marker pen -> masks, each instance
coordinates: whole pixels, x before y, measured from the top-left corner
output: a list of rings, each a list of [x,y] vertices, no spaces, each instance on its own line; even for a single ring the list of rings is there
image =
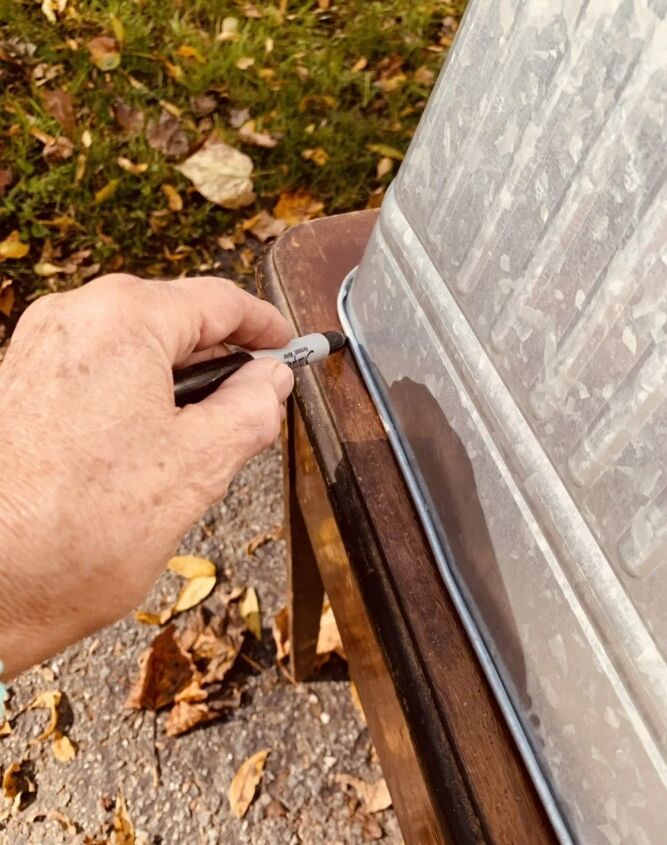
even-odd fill
[[[315,333],[296,338],[283,348],[248,351],[242,350],[208,361],[201,362],[182,369],[174,370],[174,394],[176,405],[180,407],[202,400],[216,390],[219,385],[249,361],[265,358],[273,358],[287,365],[293,370],[324,358],[345,345],[345,336],[336,330],[322,333]]]

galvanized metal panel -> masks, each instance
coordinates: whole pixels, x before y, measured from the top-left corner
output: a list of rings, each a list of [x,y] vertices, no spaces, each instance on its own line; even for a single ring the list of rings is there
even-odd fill
[[[576,0],[505,0],[492,4],[477,1],[469,10],[403,166],[384,203],[379,223],[346,300],[345,315],[409,461],[428,520],[432,520],[451,580],[496,668],[498,695],[508,697],[529,746],[574,838],[586,843],[663,843],[667,808],[667,276],[667,1],[630,0],[617,4]],[[486,550],[482,564],[461,545],[457,523],[478,507]],[[454,502],[437,470],[456,461],[475,481],[467,499]]]

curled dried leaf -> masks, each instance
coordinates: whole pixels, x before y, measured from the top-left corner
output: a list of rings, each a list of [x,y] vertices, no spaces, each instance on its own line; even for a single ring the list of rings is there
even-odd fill
[[[93,64],[99,69],[106,72],[116,69],[120,65],[121,57],[119,47],[117,42],[114,38],[107,36],[100,36],[89,41],[87,46]]]
[[[229,793],[229,799],[232,812],[238,818],[243,818],[254,798],[258,786],[261,780],[265,765],[270,749],[264,749],[259,751],[243,763],[239,768],[230,784]]]
[[[189,685],[197,674],[190,655],[185,652],[176,637],[174,625],[170,625],[156,637],[140,659],[140,673],[125,703],[127,708],[157,710],[172,703],[178,693]]]
[[[114,845],[136,845],[136,838],[134,826],[129,817],[125,800],[119,791],[116,801],[116,805],[113,825],[115,838]]]
[[[167,562],[167,568],[171,571],[175,572],[185,578],[190,579],[197,577],[211,577],[216,575],[216,568],[214,563],[207,559],[191,555],[174,556]]]
[[[57,732],[56,731],[52,744],[52,750],[56,759],[61,762],[67,763],[75,758],[77,751],[76,747],[68,737]]]
[[[36,741],[43,741],[55,733],[58,725],[59,717],[59,709],[62,699],[62,693],[58,690],[51,690],[38,694],[30,704],[28,709],[48,709],[50,712],[50,719],[49,724],[45,730],[36,739]]]
[[[392,800],[385,779],[381,778],[373,783],[369,783],[355,776],[344,774],[336,774],[334,780],[338,783],[351,787],[355,790],[365,812],[370,813],[376,813],[388,809],[392,804]]]
[[[286,192],[280,195],[279,199],[274,209],[274,216],[283,220],[290,226],[309,220],[321,214],[324,209],[324,203],[318,200],[305,191],[301,190],[293,193]]]

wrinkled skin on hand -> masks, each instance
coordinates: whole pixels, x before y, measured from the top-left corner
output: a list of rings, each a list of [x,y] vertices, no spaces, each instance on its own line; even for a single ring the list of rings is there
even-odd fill
[[[214,502],[224,495],[233,476],[246,461],[272,443],[279,433],[283,402],[293,387],[292,372],[282,364],[267,359],[247,364],[203,402],[180,409],[174,406],[172,369],[224,353],[224,341],[249,348],[283,346],[291,337],[290,327],[274,307],[238,289],[231,281],[205,277],[166,282],[145,281],[121,274],[99,278],[80,290],[44,297],[29,307],[18,324],[0,371],[0,651],[8,678],[97,629],[116,620],[140,603],[189,527]]]

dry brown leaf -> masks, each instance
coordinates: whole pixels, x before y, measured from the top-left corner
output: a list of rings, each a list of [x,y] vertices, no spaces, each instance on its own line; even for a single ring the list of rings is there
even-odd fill
[[[197,577],[212,577],[216,576],[216,568],[214,563],[207,559],[191,555],[174,556],[167,562],[167,569],[176,573],[187,579],[191,579]]]
[[[217,632],[210,626],[206,626],[196,639],[192,648],[192,653],[198,663],[205,662],[202,683],[208,684],[221,682],[234,665],[242,647],[244,638],[243,625],[239,620],[238,625],[228,624],[226,630],[221,634]]]
[[[229,793],[229,799],[232,812],[238,818],[243,818],[254,798],[258,786],[261,780],[264,768],[270,749],[264,749],[259,751],[243,763],[239,768],[230,784]]]
[[[367,67],[368,63],[368,59],[362,56],[354,64],[351,69],[353,74],[362,71]]]
[[[239,604],[239,612],[248,629],[259,642],[262,638],[262,629],[261,616],[258,597],[254,587],[248,587],[244,595]]]
[[[13,181],[13,173],[11,169],[7,168],[2,168],[4,169],[0,169],[0,197],[4,194],[7,188],[10,187]]]
[[[36,739],[36,741],[43,741],[55,733],[58,725],[59,715],[59,707],[62,700],[62,693],[58,690],[51,690],[42,693],[35,697],[27,709],[46,709],[50,710],[50,721],[47,727]]]
[[[206,723],[214,720],[220,716],[220,711],[211,709],[206,703],[193,703],[185,701],[179,701],[171,710],[165,724],[165,731],[168,737],[174,737],[185,733],[198,725]]]
[[[0,282],[0,313],[8,317],[9,317],[13,309],[15,301],[15,293],[13,288],[11,279],[2,279]]]
[[[130,135],[139,133],[144,128],[145,116],[143,111],[134,108],[125,103],[122,99],[119,98],[114,101],[112,108],[115,119],[126,134]]]
[[[384,831],[378,821],[370,815],[362,815],[361,820],[362,838],[363,842],[367,842],[376,841],[384,837]]]
[[[160,625],[161,623],[159,614],[153,613],[148,611],[138,610],[135,613],[135,617],[137,621],[143,624],[150,625]]]
[[[195,703],[205,701],[208,696],[207,690],[203,689],[200,684],[199,679],[194,680],[186,687],[177,694],[175,698],[175,703],[182,702]]]
[[[41,92],[46,111],[54,118],[70,138],[74,135],[76,127],[74,100],[70,94],[63,90],[49,90],[45,89]]]
[[[19,763],[15,762],[6,767],[3,774],[2,783],[2,788],[5,798],[13,802],[13,809],[22,809],[25,804],[24,799],[35,792],[35,786],[28,774],[27,762],[23,761]]]
[[[243,226],[244,230],[249,231],[262,243],[271,238],[279,236],[287,227],[287,223],[283,220],[279,220],[263,209],[256,215],[243,222]]]
[[[192,181],[196,189],[208,200],[230,209],[238,208],[252,203],[255,198],[251,177],[253,166],[252,160],[248,156],[232,147],[213,134],[198,151],[176,168]]]
[[[276,661],[280,662],[289,655],[290,651],[289,628],[289,618],[287,608],[284,607],[274,615],[272,630],[274,639],[276,646]]]
[[[316,649],[316,653],[321,656],[327,656],[332,653],[336,653],[344,659],[346,659],[344,650],[340,635],[332,609],[328,602],[325,602],[320,621],[320,627]]]
[[[413,77],[414,81],[418,84],[426,86],[430,86],[433,83],[435,76],[434,72],[429,67],[422,65],[415,70]]]
[[[66,160],[72,156],[74,148],[73,142],[68,138],[63,135],[44,145],[42,152],[42,156],[49,165],[54,165]]]
[[[116,801],[116,806],[113,825],[114,831],[114,845],[136,845],[136,839],[134,826],[129,817],[125,800],[119,791]]]
[[[323,167],[327,162],[329,158],[329,153],[322,147],[312,148],[302,150],[302,157],[306,160],[311,161],[319,167]]]
[[[336,783],[352,787],[355,791],[366,813],[376,813],[388,809],[392,804],[392,800],[385,779],[381,778],[377,781],[373,783],[368,783],[362,779],[351,775],[343,774],[336,774],[334,779]]]
[[[183,201],[179,193],[175,187],[169,184],[164,184],[160,187],[167,200],[169,209],[174,212],[182,211],[183,207]]]
[[[195,677],[196,671],[190,655],[185,652],[176,637],[174,625],[170,625],[156,637],[140,659],[140,670],[139,675],[125,703],[127,708],[157,710],[172,703],[178,693],[189,685]]]
[[[230,123],[233,128],[238,129],[249,120],[250,112],[248,108],[242,109],[231,109],[229,113],[230,115]]]
[[[183,587],[172,609],[174,613],[179,613],[188,610],[197,605],[207,597],[211,593],[215,586],[216,582],[216,576],[201,576],[190,579]]]
[[[59,811],[51,808],[46,814],[46,819],[55,821],[59,823],[64,831],[70,836],[75,836],[79,831],[76,823],[71,819]]]
[[[22,259],[29,251],[29,245],[21,241],[20,236],[18,231],[14,230],[2,241],[0,241],[0,262],[9,259]]]
[[[217,99],[213,95],[207,94],[203,94],[190,98],[190,108],[193,114],[197,117],[203,117],[210,114],[216,110],[218,103]]]
[[[68,737],[57,732],[56,731],[52,744],[52,750],[56,759],[61,762],[67,763],[75,758],[77,751],[75,746]]]
[[[257,132],[256,127],[256,121],[253,119],[247,121],[239,128],[238,135],[240,140],[245,143],[259,147],[270,149],[275,147],[278,143],[278,139],[267,132]]]
[[[324,208],[324,203],[318,200],[303,190],[292,193],[287,192],[280,195],[279,199],[274,208],[274,216],[283,220],[290,226],[309,220],[320,215]]]
[[[121,61],[121,57],[119,47],[117,42],[114,38],[107,36],[100,36],[89,41],[87,47],[94,65],[99,69],[105,72],[113,70],[119,66]]]
[[[163,108],[158,120],[149,120],[147,127],[146,136],[149,146],[161,152],[166,156],[172,158],[177,158],[187,154],[189,147],[188,138],[179,120]]]
[[[12,728],[10,723],[8,719],[5,719],[0,725],[0,737],[7,736],[12,733]]]

